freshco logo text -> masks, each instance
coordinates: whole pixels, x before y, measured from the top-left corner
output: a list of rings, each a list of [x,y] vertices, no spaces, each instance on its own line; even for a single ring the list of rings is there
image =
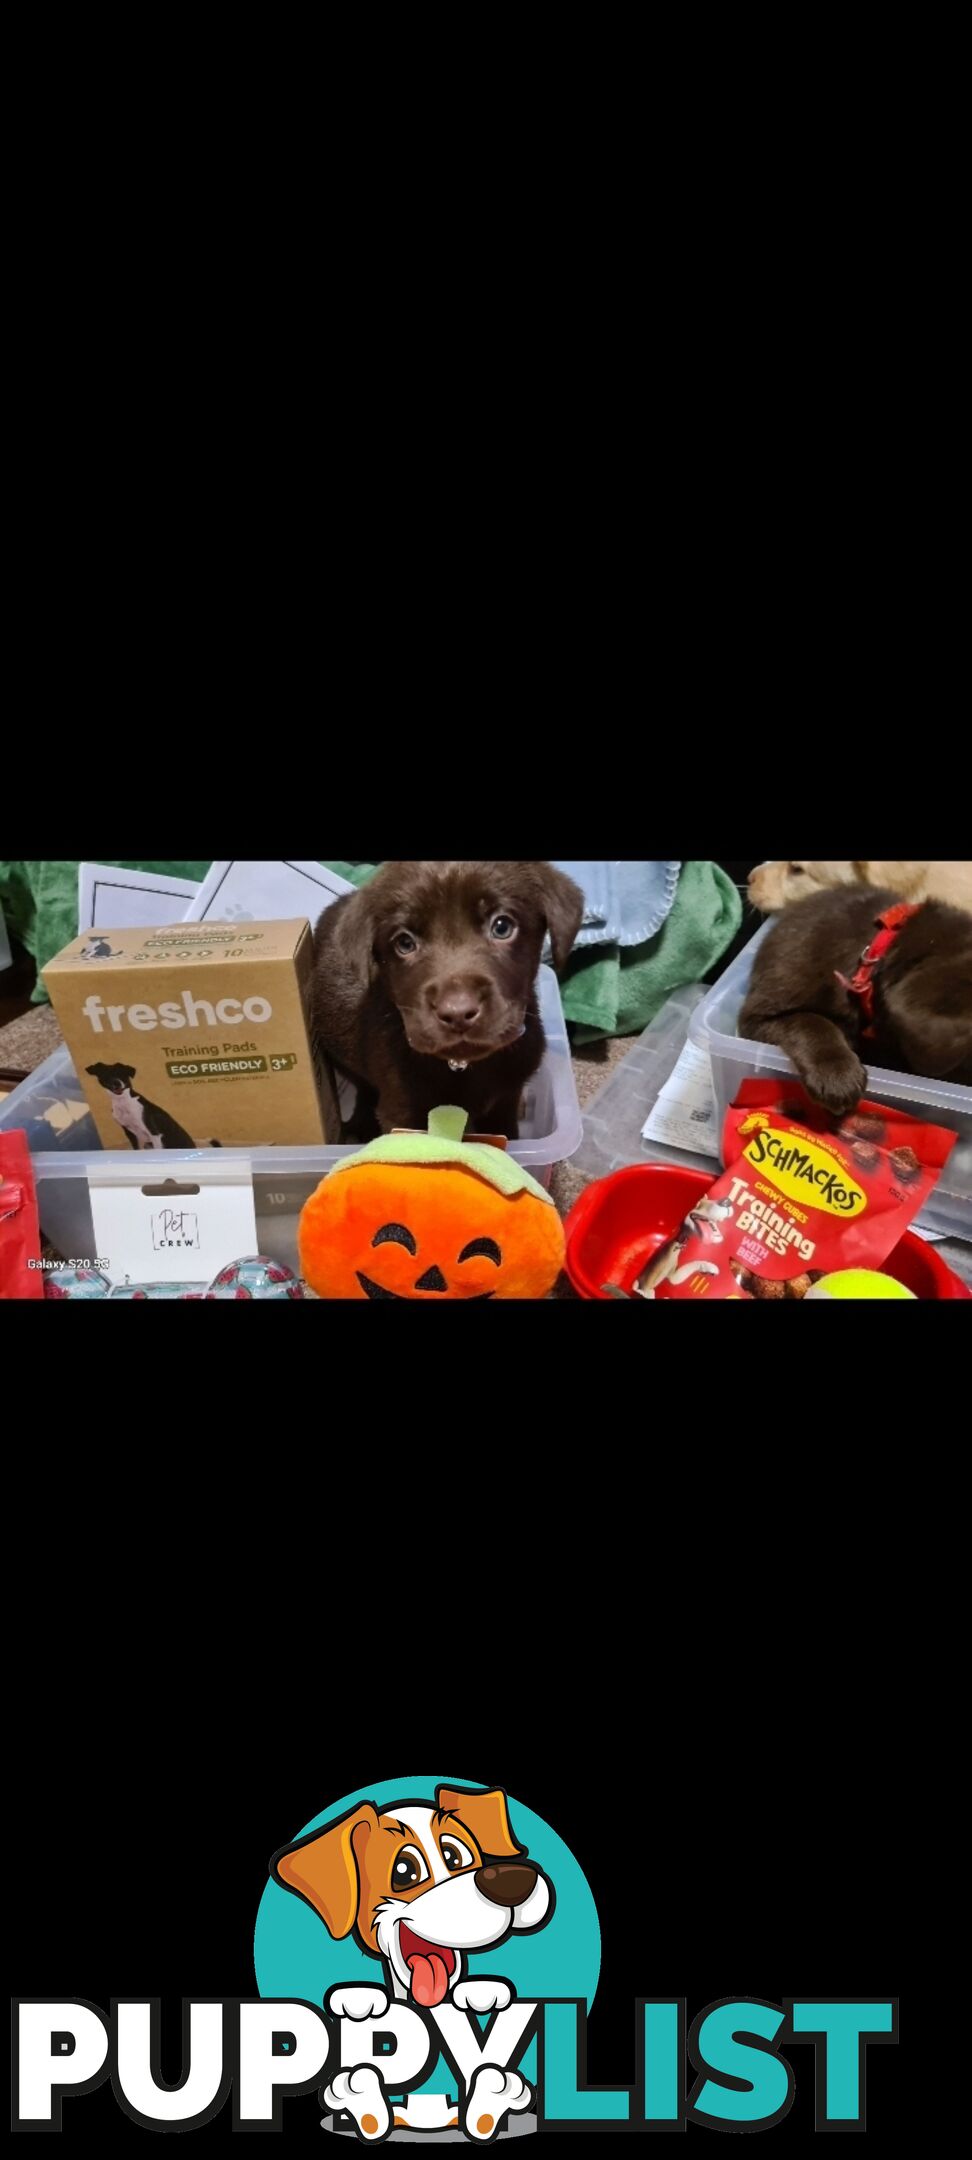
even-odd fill
[[[95,1034],[103,1034],[105,1019],[114,1032],[121,1033],[126,1023],[138,1032],[150,1032],[159,1028],[183,1031],[197,1029],[204,1025],[212,1029],[218,1025],[233,1027],[244,1023],[259,1024],[269,1020],[274,1012],[270,1001],[262,997],[250,997],[243,1001],[225,998],[215,1003],[197,998],[185,989],[180,1002],[166,1001],[157,1008],[142,1002],[129,1006],[110,1004],[106,1007],[100,997],[91,994],[85,1000],[81,1010]]]

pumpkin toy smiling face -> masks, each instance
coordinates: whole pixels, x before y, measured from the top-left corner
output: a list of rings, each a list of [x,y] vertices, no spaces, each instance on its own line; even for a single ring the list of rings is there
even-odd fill
[[[442,1110],[433,1112],[428,1135],[398,1135],[379,1140],[331,1173],[308,1203],[301,1218],[299,1238],[302,1272],[310,1287],[323,1299],[535,1299],[547,1296],[563,1265],[565,1245],[562,1221],[545,1191],[503,1152],[485,1145],[461,1143],[465,1113]]]

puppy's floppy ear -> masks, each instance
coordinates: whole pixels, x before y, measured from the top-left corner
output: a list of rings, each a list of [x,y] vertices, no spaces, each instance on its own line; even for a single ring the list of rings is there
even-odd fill
[[[545,913],[552,946],[554,967],[558,972],[566,965],[583,920],[585,902],[583,892],[567,875],[548,863],[535,864],[539,897]]]
[[[378,1825],[378,1814],[369,1801],[337,1821],[280,1850],[270,1859],[271,1878],[309,1903],[323,1920],[331,1936],[338,1941],[349,1935],[356,1921],[359,1905],[358,1857],[371,1833]]]
[[[136,1074],[136,1069],[128,1066],[120,1066],[119,1071],[125,1078],[133,1079]]]
[[[513,1858],[525,1849],[514,1838],[510,1824],[506,1795],[501,1788],[474,1793],[439,1787],[436,1792],[437,1807],[447,1813],[453,1813],[470,1829],[482,1853],[497,1857]]]
[[[374,948],[377,919],[375,903],[370,886],[355,892],[334,918],[332,955],[341,966],[346,982],[350,982],[356,990],[363,992],[375,978],[377,970]]]

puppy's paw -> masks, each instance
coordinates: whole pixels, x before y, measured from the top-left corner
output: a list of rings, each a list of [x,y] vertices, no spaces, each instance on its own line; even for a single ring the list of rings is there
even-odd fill
[[[477,2071],[467,2100],[464,2127],[467,2136],[480,2144],[497,2137],[507,2112],[520,2112],[530,2107],[533,2097],[531,2087],[518,2072],[504,2070],[492,2065],[485,2065]]]
[[[868,1085],[867,1071],[856,1056],[849,1049],[845,1056],[836,1057],[831,1061],[819,1061],[803,1075],[811,1099],[833,1116],[842,1117],[853,1111],[866,1093]]]
[[[364,2065],[347,2071],[341,2070],[324,2089],[324,2104],[336,2112],[346,2111],[352,2117],[360,2138],[371,2145],[386,2136],[391,2126],[391,2119],[380,2077],[370,2065]]]
[[[452,1992],[451,2000],[456,2007],[482,2015],[507,2008],[513,1999],[513,1991],[506,1981],[480,1977],[476,1979],[458,1983]]]
[[[370,1986],[338,1986],[331,1990],[326,2000],[326,2008],[333,2016],[359,2022],[384,2015],[388,2006],[386,1993],[379,1988]]]

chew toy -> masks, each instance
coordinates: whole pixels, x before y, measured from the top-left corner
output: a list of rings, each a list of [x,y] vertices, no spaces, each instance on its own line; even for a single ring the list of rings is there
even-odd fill
[[[106,1276],[86,1263],[71,1267],[60,1267],[44,1276],[44,1294],[51,1300],[70,1299],[136,1301],[163,1299],[173,1301],[304,1299],[303,1287],[284,1264],[260,1256],[230,1263],[221,1270],[212,1284],[186,1282],[126,1284],[114,1287]]]
[[[544,1298],[552,1288],[564,1262],[565,1240],[561,1220],[548,1194],[508,1153],[486,1142],[464,1142],[467,1113],[445,1106],[430,1113],[428,1132],[396,1134],[380,1138],[333,1169],[304,1208],[298,1232],[303,1277],[320,1298],[331,1300],[503,1300]]]
[[[858,1269],[838,1272],[825,1277],[808,1292],[806,1302],[813,1300],[853,1301],[862,1300],[888,1301],[903,1300],[916,1301],[912,1292],[894,1278],[881,1273]]]

